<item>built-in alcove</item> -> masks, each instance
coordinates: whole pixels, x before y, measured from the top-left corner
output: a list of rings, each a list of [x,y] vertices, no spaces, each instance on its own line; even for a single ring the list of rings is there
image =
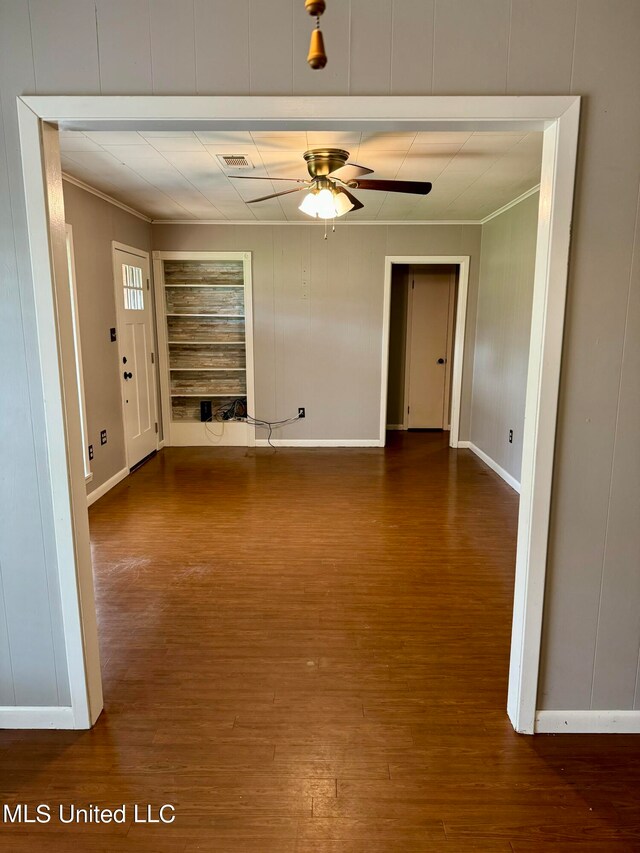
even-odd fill
[[[247,354],[251,347],[251,278],[250,253],[200,253],[156,252],[154,256],[156,285],[159,295],[157,303],[160,364],[166,444],[248,444],[254,439],[250,428],[245,423],[220,421],[214,413],[239,398],[253,411],[253,395],[252,358]],[[208,423],[201,420],[201,403],[210,403],[213,415]]]

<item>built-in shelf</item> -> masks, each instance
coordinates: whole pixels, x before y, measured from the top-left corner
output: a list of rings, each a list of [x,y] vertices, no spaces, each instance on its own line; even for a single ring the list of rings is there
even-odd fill
[[[244,314],[209,313],[190,313],[185,312],[181,313],[167,313],[166,316],[174,318],[178,317],[183,318],[204,317],[209,318],[245,318]]]
[[[171,393],[171,398],[178,398],[182,397],[203,399],[204,400],[216,398],[246,398],[246,391],[239,391],[237,392],[228,392],[220,394],[198,393],[200,394],[186,393]]]
[[[228,341],[192,341],[175,340],[167,342],[170,345],[187,345],[210,346],[233,345],[237,346],[246,344],[244,340]]]
[[[230,287],[241,288],[245,286],[241,283],[215,284],[193,283],[177,283],[173,284],[165,283],[165,289],[172,288],[194,288],[198,287],[209,288],[228,288]]]
[[[181,371],[190,372],[246,372],[246,368],[212,367],[204,367],[200,368],[196,367],[170,367],[171,372]]]
[[[236,399],[247,399],[247,347],[246,331],[250,318],[250,303],[246,302],[246,283],[250,270],[247,254],[201,253],[172,254],[169,258],[158,258],[157,274],[163,288],[163,316],[159,321],[166,334],[166,354],[163,359],[163,388],[168,404],[166,411],[173,436],[184,433],[172,431],[171,423],[180,423],[179,431],[192,424],[192,431],[201,422],[200,401],[214,400],[213,409],[225,407]]]

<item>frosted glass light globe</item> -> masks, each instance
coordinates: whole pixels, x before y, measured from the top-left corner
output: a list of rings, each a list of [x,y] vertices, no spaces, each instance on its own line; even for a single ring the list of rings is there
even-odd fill
[[[335,217],[336,213],[336,207],[333,194],[330,189],[323,189],[316,195],[316,208],[318,217],[325,219],[331,219]]]
[[[313,193],[308,193],[300,204],[298,209],[302,212],[314,218],[317,218],[317,206],[316,195]]]

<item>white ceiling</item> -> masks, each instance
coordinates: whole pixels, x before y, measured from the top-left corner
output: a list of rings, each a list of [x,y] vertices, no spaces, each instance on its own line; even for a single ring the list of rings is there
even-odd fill
[[[366,206],[361,210],[347,214],[346,221],[480,220],[539,183],[542,141],[542,133],[420,132],[377,133],[327,132],[272,132],[110,131],[90,132],[60,131],[63,171],[156,220],[310,220],[296,208],[302,199],[302,192],[248,206],[247,200],[296,186],[260,180],[230,180],[228,174],[308,178],[302,155],[309,148],[329,145],[349,150],[351,161],[375,170],[371,178],[429,180],[434,186],[428,197],[370,191],[354,192]],[[255,167],[252,171],[224,170],[215,155],[245,155]]]

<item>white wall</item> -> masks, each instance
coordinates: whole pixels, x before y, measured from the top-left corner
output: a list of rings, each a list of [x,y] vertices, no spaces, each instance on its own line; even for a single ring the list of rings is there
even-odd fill
[[[50,704],[62,701],[66,676],[57,663],[57,571],[51,551],[52,514],[48,499],[49,464],[46,455],[20,159],[15,98],[20,93],[163,94],[579,94],[584,96],[562,375],[540,691],[542,708],[640,707],[640,693],[636,693],[640,641],[639,504],[640,469],[638,375],[640,312],[637,295],[640,274],[639,202],[640,99],[636,96],[640,69],[640,4],[635,0],[345,0],[331,2],[323,23],[330,61],[324,72],[312,72],[306,64],[310,20],[300,0],[187,0],[177,3],[143,0],[2,0],[0,7],[0,249],[1,300],[0,355],[12,368],[0,374],[2,405],[0,409],[0,591],[0,669],[5,703]]]
[[[519,482],[521,473],[522,447],[533,290],[538,213],[539,193],[535,193],[482,226],[480,277],[478,293],[470,435],[471,442]],[[509,430],[513,430],[513,443],[508,441]]]

